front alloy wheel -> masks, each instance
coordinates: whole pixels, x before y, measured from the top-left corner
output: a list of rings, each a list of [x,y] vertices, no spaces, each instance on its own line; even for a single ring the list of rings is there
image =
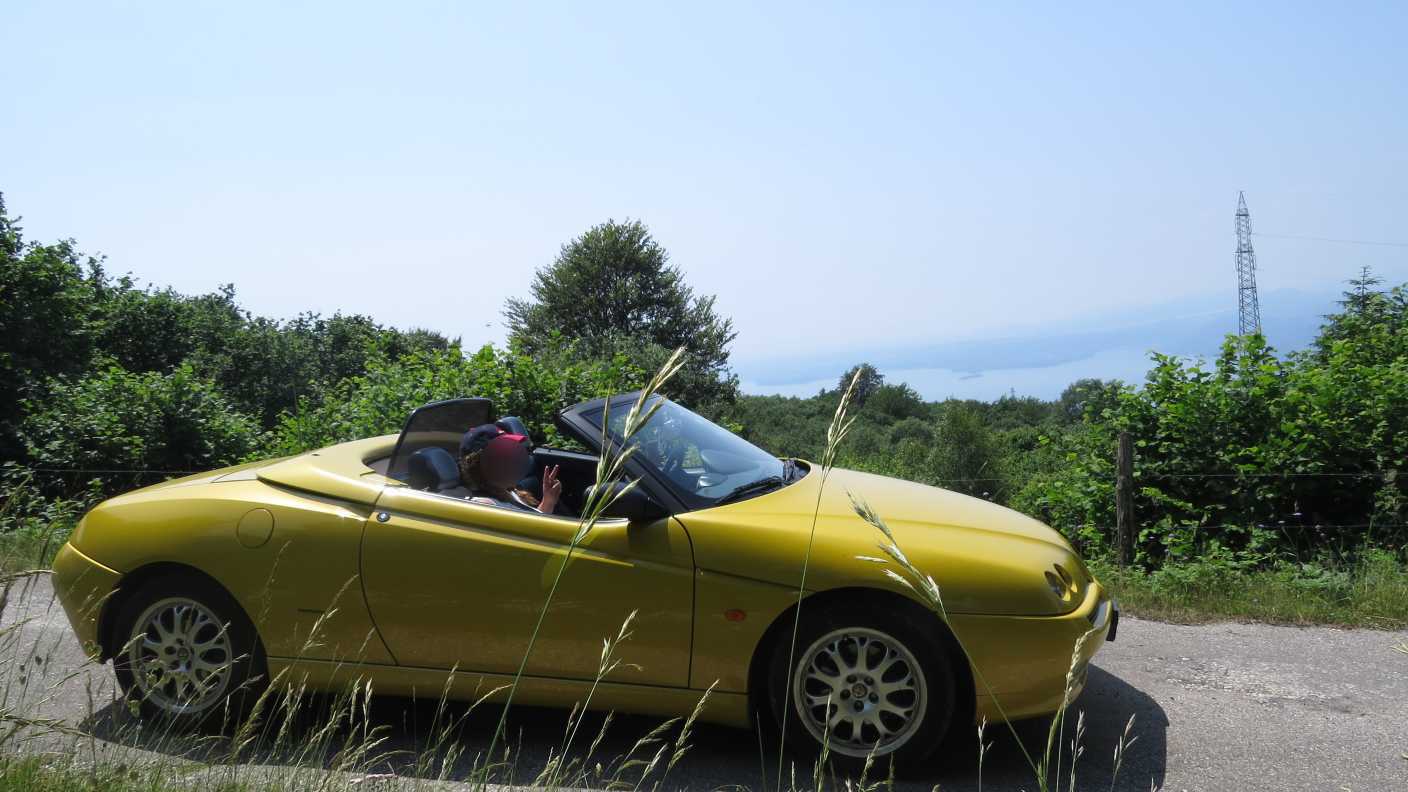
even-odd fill
[[[242,608],[225,590],[204,576],[189,571],[173,571],[145,581],[124,598],[116,616],[115,636],[123,642],[113,648],[115,674],[123,691],[145,718],[172,723],[179,727],[196,727],[219,716],[232,724],[245,713],[267,686],[266,662],[257,634]]]
[[[824,744],[829,755],[848,769],[858,769],[868,757],[912,765],[931,755],[948,734],[956,712],[971,711],[955,705],[956,683],[941,619],[917,606],[884,601],[804,600],[794,650],[789,649],[790,628],[777,640],[768,673],[771,708],[789,744],[804,755],[815,757]]]
[[[818,743],[828,740],[831,751],[861,759],[873,752],[881,756],[899,749],[913,735],[923,717],[927,705],[925,678],[914,655],[896,638],[878,630],[854,627],[835,630],[822,636],[803,653],[793,675],[793,699],[798,717]]]
[[[169,597],[155,602],[138,616],[127,649],[127,660],[142,698],[164,713],[174,716],[199,714],[222,700],[229,689],[234,656],[228,629],[202,604],[186,597]]]

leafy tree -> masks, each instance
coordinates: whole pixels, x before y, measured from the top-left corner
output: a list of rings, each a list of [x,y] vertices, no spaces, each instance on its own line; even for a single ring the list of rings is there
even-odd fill
[[[683,346],[688,350],[687,374],[675,396],[692,407],[731,403],[737,398],[737,380],[728,370],[728,346],[736,336],[731,321],[716,314],[713,296],[696,296],[678,268],[669,264],[668,255],[640,221],[601,223],[564,245],[553,264],[538,271],[531,287],[532,300],[509,299],[505,309],[512,344],[530,355],[570,348],[589,358],[626,354],[638,359]]]
[[[917,417],[907,417],[894,424],[890,432],[890,441],[898,446],[902,442],[906,440],[913,440],[927,446],[933,443],[935,436],[934,428],[929,422]]]
[[[21,447],[14,434],[21,412],[22,399],[38,396],[47,377],[80,371],[88,362],[95,342],[90,312],[95,296],[95,285],[103,279],[100,260],[82,257],[70,240],[46,246],[24,241],[18,218],[9,218],[0,193],[0,456],[14,458]]]
[[[309,313],[283,323],[260,317],[250,318],[220,339],[198,349],[191,358],[198,369],[213,379],[239,408],[259,418],[261,425],[272,427],[282,413],[294,409],[300,398],[316,397],[343,380],[364,373],[370,360],[377,356],[393,360],[417,351],[446,350],[451,346],[442,336],[424,331],[405,333],[378,325],[366,316],[337,314],[328,319]]]
[[[899,421],[909,418],[928,418],[929,409],[917,392],[904,382],[896,385],[882,385],[872,391],[866,401],[865,408],[869,411],[892,421]]]
[[[223,286],[215,293],[193,297],[180,294],[169,288],[160,290],[144,290],[135,287],[131,278],[126,276],[104,288],[105,296],[95,308],[95,319],[98,330],[97,349],[127,370],[137,372],[171,370],[192,356],[221,348],[246,325],[246,316],[235,301],[233,285]]]
[[[1383,283],[1382,277],[1375,276],[1368,265],[1362,267],[1359,276],[1349,281],[1351,289],[1344,294],[1345,299],[1341,301],[1347,312],[1354,313],[1361,313],[1369,307],[1373,296],[1380,293],[1377,287]]]
[[[1065,422],[1077,422],[1088,414],[1098,416],[1103,409],[1112,405],[1121,388],[1121,383],[1115,380],[1108,381],[1095,378],[1082,378],[1068,385],[1062,392],[1057,402],[1059,415]]]
[[[861,406],[884,385],[884,376],[875,367],[868,363],[859,363],[842,374],[838,381],[837,391],[844,393],[854,378],[855,382],[852,398],[854,404]]]
[[[939,420],[934,445],[927,461],[928,468],[935,480],[947,488],[974,495],[990,495],[998,489],[1001,475],[999,447],[991,430],[978,410],[968,405],[960,403],[945,407]]]
[[[1342,311],[1328,316],[1312,348],[1318,361],[1324,363],[1328,361],[1336,344],[1348,342],[1356,357],[1371,365],[1383,364],[1408,353],[1408,293],[1402,285],[1386,292],[1372,290],[1379,280],[1365,271],[1360,277],[1350,281],[1351,289],[1345,292],[1341,301]]]
[[[758,446],[778,456],[808,459],[819,459],[828,425],[840,396],[834,391],[824,391],[815,397],[804,398],[770,395],[766,396],[746,395],[739,399],[734,413],[741,425],[741,435]],[[842,449],[848,451],[852,444],[848,443]]]
[[[1006,430],[1020,427],[1041,425],[1058,418],[1059,408],[1056,403],[1029,396],[1018,396],[1010,392],[989,404],[978,402],[972,404],[984,414],[986,420],[994,430]]]

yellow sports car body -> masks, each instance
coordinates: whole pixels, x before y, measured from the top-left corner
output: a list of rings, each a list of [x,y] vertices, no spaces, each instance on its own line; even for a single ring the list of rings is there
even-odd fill
[[[626,472],[639,482],[573,551],[514,698],[520,703],[569,707],[584,700],[598,672],[602,643],[635,613],[618,665],[592,695],[591,707],[668,716],[688,714],[710,688],[703,719],[743,727],[788,713],[787,735],[813,747],[826,738],[834,755],[924,757],[948,734],[975,721],[1049,714],[1083,682],[1086,662],[1115,631],[1119,612],[1066,540],[1042,523],[985,501],[903,481],[836,468],[824,479],[820,465],[776,458],[676,404],[665,401],[640,433]],[[461,432],[494,416],[486,399],[458,399],[415,410],[402,432],[174,480],[109,499],[86,515],[54,562],[55,587],[77,636],[94,657],[113,660],[120,683],[147,715],[195,722],[231,705],[243,706],[271,681],[325,690],[366,678],[378,693],[418,697],[474,699],[511,682],[569,545],[601,451],[603,413],[618,427],[634,395],[577,404],[557,416],[558,428],[593,453],[534,448],[534,466],[558,465],[564,487],[558,515],[467,500],[454,463]],[[855,515],[850,497],[862,498],[885,520],[905,554],[940,586],[947,614],[943,619],[872,560],[880,534]]]

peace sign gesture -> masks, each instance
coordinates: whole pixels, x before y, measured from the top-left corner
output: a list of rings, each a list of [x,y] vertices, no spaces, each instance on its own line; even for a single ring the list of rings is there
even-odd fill
[[[559,466],[553,465],[544,468],[542,476],[542,493],[538,510],[542,513],[547,514],[553,513],[561,494],[562,487],[558,477]]]

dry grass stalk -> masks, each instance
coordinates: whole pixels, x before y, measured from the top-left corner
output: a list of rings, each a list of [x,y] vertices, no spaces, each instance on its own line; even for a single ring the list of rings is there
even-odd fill
[[[855,420],[854,416],[848,417],[849,407],[853,399],[862,371],[858,367],[840,398],[827,431],[826,444],[822,455],[821,476],[814,505],[807,543],[803,558],[797,592],[787,665],[788,670],[793,667],[801,615],[822,496],[842,441],[849,432]],[[780,726],[780,739],[776,786],[780,790],[785,752],[789,707],[783,707]],[[823,744],[823,757],[826,748]]]

